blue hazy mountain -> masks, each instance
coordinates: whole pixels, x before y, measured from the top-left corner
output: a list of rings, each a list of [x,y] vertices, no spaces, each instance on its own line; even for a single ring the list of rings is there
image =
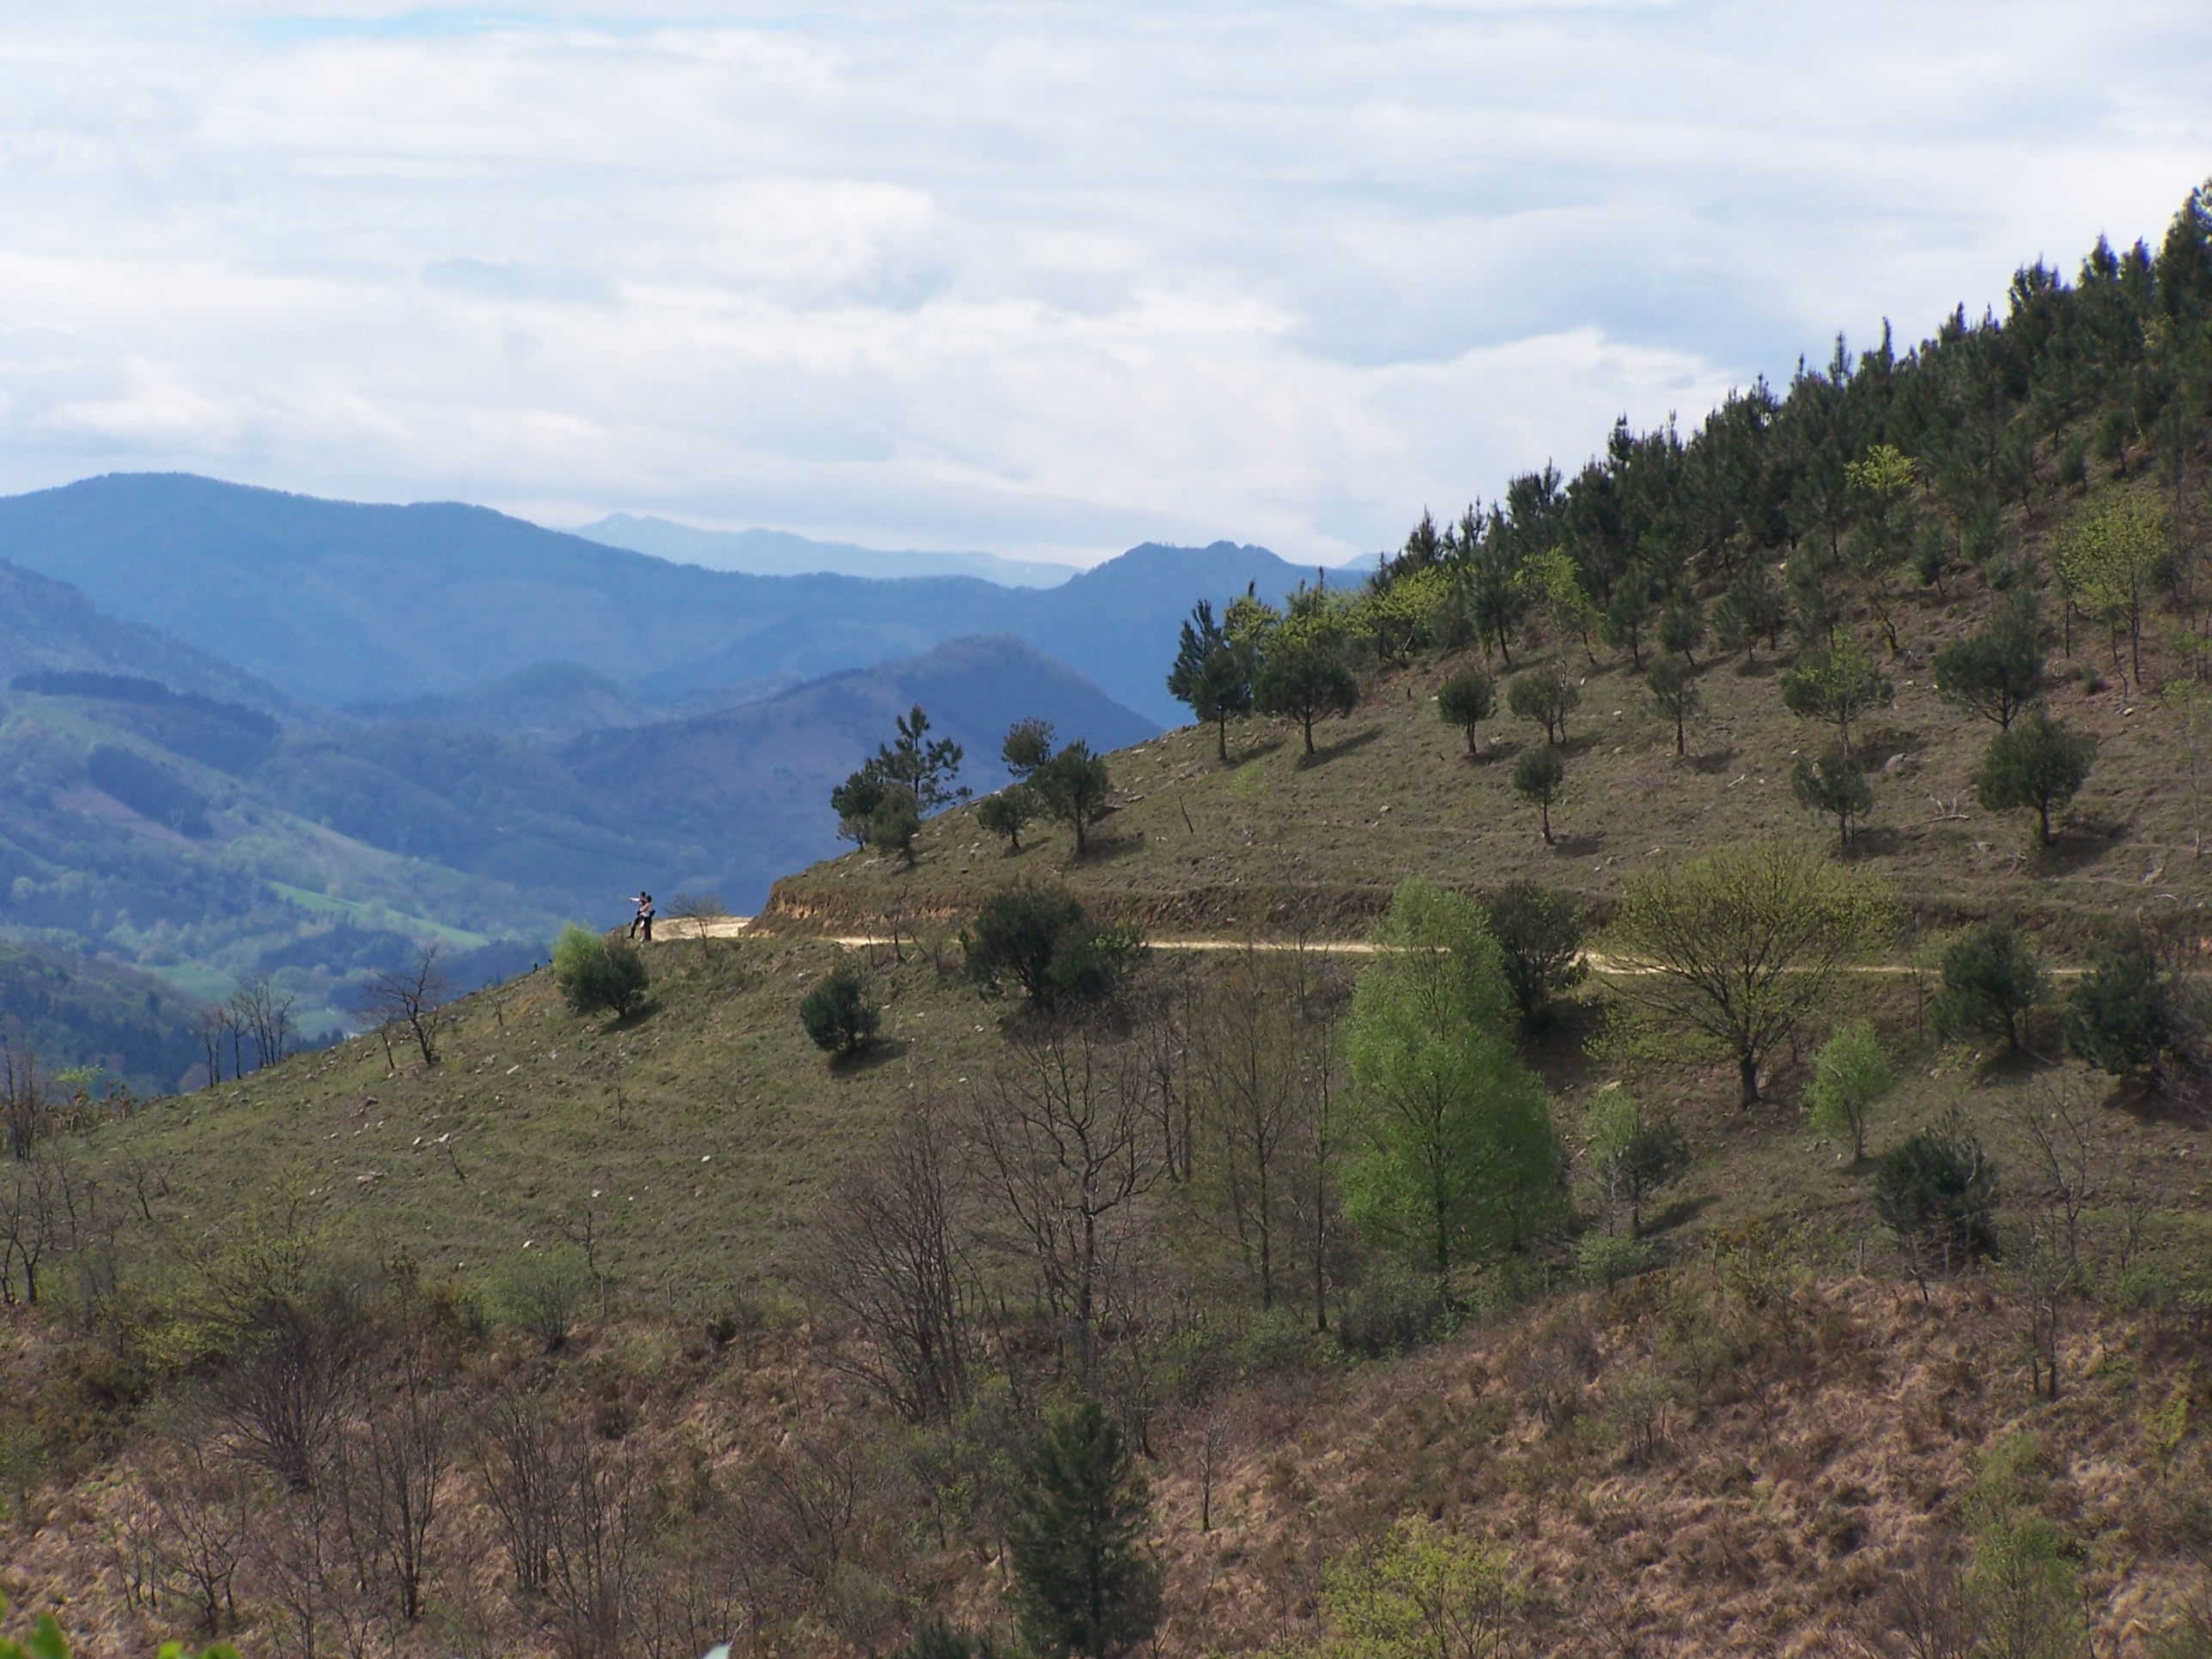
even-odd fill
[[[1017,561],[983,552],[878,550],[847,543],[821,541],[789,532],[757,528],[732,532],[702,529],[658,517],[617,514],[579,528],[574,533],[606,544],[714,569],[770,575],[828,574],[885,579],[930,576],[968,576],[1008,586],[1042,588],[1060,586],[1075,574],[1075,567],[1059,563]]]
[[[705,569],[556,532],[481,507],[450,503],[364,506],[180,476],[120,473],[0,501],[0,557],[76,586],[111,616],[157,627],[301,698],[338,706],[459,692],[543,662],[568,662],[619,681],[648,700],[672,704],[708,690],[733,702],[846,670],[918,654],[949,640],[1003,634],[1023,639],[1095,684],[1115,701],[1163,725],[1180,717],[1164,686],[1179,619],[1200,596],[1224,601],[1250,584],[1277,596],[1312,574],[1261,548],[1221,542],[1202,548],[1140,546],[1050,589],[1021,589],[963,576],[760,575]]]

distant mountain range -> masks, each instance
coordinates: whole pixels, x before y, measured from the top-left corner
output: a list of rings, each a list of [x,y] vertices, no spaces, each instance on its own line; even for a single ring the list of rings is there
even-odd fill
[[[857,666],[915,654],[949,640],[1005,633],[1021,638],[1093,681],[1115,701],[1164,725],[1180,717],[1164,685],[1178,620],[1201,595],[1224,600],[1251,584],[1278,596],[1310,574],[1263,549],[1221,542],[1200,550],[1145,544],[1050,589],[1016,589],[960,575],[878,580],[842,575],[765,576],[704,569],[551,531],[483,508],[452,504],[381,506],[336,502],[179,475],[114,475],[0,501],[0,558],[75,585],[110,616],[157,627],[306,701],[339,706],[455,693],[545,661],[571,662],[624,683],[647,702],[670,703],[706,690],[734,701]]]
[[[1003,781],[998,743],[1012,720],[1035,715],[1103,750],[1137,742],[1182,715],[1164,689],[1178,622],[1199,597],[1285,592],[1307,574],[1256,546],[1139,547],[1048,589],[952,574],[896,576],[716,571],[457,505],[361,506],[168,475],[119,475],[0,501],[0,1036],[39,1042],[53,1062],[100,1062],[142,1081],[170,1081],[188,1036],[191,1000],[264,973],[298,994],[308,1031],[340,1019],[361,977],[436,940],[465,986],[526,967],[563,919],[611,923],[629,891],[714,893],[738,911],[758,905],[774,878],[836,850],[828,793],[917,702],[968,754],[963,780],[981,792]],[[708,557],[696,532],[634,520],[667,548]],[[734,537],[805,563],[826,544]]]
[[[1042,588],[1060,586],[1076,574],[1076,567],[1064,564],[1016,561],[988,553],[878,550],[849,544],[818,541],[788,532],[758,528],[732,532],[702,529],[657,517],[617,514],[579,528],[574,533],[606,544],[714,569],[770,575],[830,574],[880,579],[927,576],[969,576],[1005,586]]]

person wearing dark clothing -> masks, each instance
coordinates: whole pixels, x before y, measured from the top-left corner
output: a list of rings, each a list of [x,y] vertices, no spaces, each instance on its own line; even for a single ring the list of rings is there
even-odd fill
[[[654,910],[651,895],[641,890],[633,902],[636,909],[629,930],[629,937],[634,939],[641,937],[644,942],[652,943]]]

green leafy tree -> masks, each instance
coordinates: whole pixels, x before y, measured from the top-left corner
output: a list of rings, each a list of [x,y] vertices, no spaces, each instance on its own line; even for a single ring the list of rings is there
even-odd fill
[[[1547,889],[1530,881],[1516,881],[1500,890],[1486,908],[1486,921],[1501,954],[1501,966],[1524,1030],[1538,1030],[1549,1021],[1555,1000],[1583,981],[1588,972],[1583,951],[1585,930],[1582,902],[1574,894]]]
[[[1322,1650],[1348,1659],[1493,1659],[1507,1651],[1522,1599],[1505,1553],[1419,1515],[1403,1517],[1375,1547],[1341,1561],[1329,1572],[1322,1606],[1335,1639]]]
[[[1358,704],[1358,686],[1339,645],[1328,637],[1279,638],[1266,654],[1255,684],[1255,700],[1258,711],[1270,717],[1296,720],[1302,729],[1305,756],[1315,754],[1313,725],[1331,714],[1347,716]]]
[[[642,1007],[651,980],[641,952],[626,940],[608,939],[572,924],[558,936],[552,954],[552,976],[572,1012],[580,1015],[608,1011],[625,1019]]]
[[[2002,1036],[2008,1050],[2017,1053],[2024,1044],[2026,1017],[2046,993],[2047,975],[2027,941],[2008,925],[1997,924],[1974,928],[1947,947],[1941,959],[1942,987],[1929,1009],[1929,1021],[1938,1037],[1948,1040],[1969,1033]]]
[[[1566,718],[1580,704],[1580,687],[1561,670],[1555,666],[1526,671],[1508,683],[1507,705],[1514,715],[1541,725],[1549,744],[1563,744],[1566,738]]]
[[[2133,933],[2102,951],[2069,1000],[2063,1028],[2068,1049],[2099,1069],[2117,1076],[2148,1073],[2173,1042],[2177,1030],[2174,991],[2149,939]]]
[[[1731,847],[1678,866],[1632,877],[1625,887],[1607,938],[1610,952],[1639,971],[1622,975],[1613,986],[1646,1043],[1725,1054],[1737,1066],[1741,1103],[1747,1107],[1759,1101],[1761,1070],[1777,1048],[1788,1042],[1810,1012],[1827,1005],[1841,972],[1893,932],[1895,908],[1884,885],[1793,846],[1754,843]]]
[[[1019,988],[1032,1006],[1042,1009],[1109,998],[1119,991],[1143,946],[1134,930],[1100,927],[1073,896],[1057,890],[1017,887],[991,895],[961,938],[968,979],[986,994],[997,995],[1009,984]]]
[[[1529,557],[1518,577],[1522,588],[1535,600],[1554,632],[1562,636],[1571,634],[1581,645],[1593,666],[1595,663],[1590,636],[1601,615],[1585,591],[1573,560],[1565,550],[1555,547]]]
[[[1965,1117],[1955,1111],[1945,1124],[1917,1133],[1884,1155],[1876,1171],[1875,1197],[1876,1213],[1899,1242],[1916,1278],[1924,1283],[1929,1272],[1955,1273],[1995,1249],[1995,1215],[2001,1196],[1998,1167],[1987,1158]]]
[[[1344,1176],[1347,1212],[1362,1227],[1398,1240],[1443,1275],[1456,1262],[1526,1243],[1559,1208],[1559,1149],[1546,1091],[1516,1054],[1508,1035],[1513,1006],[1499,952],[1477,904],[1415,878],[1401,884],[1376,937],[1379,952],[1358,981],[1346,1027],[1346,1052],[1357,1097],[1358,1144]]]
[[[1587,1127],[1587,1162],[1605,1205],[1609,1232],[1620,1207],[1625,1204],[1630,1212],[1632,1237],[1642,1234],[1642,1208],[1650,1198],[1680,1177],[1689,1166],[1688,1144],[1671,1118],[1652,1115],[1628,1092],[1614,1085],[1599,1091],[1590,1105]]]
[[[866,976],[856,963],[841,963],[811,989],[799,1005],[799,1018],[807,1035],[818,1048],[836,1057],[860,1053],[873,1043],[880,1027],[882,1007],[870,997]]]
[[[2094,501],[2058,542],[2055,562],[2059,581],[2069,604],[2091,615],[2105,618],[2116,632],[2124,627],[2130,641],[2131,677],[2139,688],[2142,684],[2140,647],[2143,620],[2157,594],[2172,551],[2166,505],[2139,490],[2112,491]]]
[[[1633,572],[1615,585],[1604,612],[1603,634],[1607,644],[1629,652],[1634,670],[1642,671],[1641,650],[1644,633],[1649,628],[1656,605],[1648,578]]]
[[[1870,1023],[1862,1020],[1844,1024],[1815,1053],[1808,1097],[1814,1128],[1850,1135],[1855,1164],[1864,1159],[1866,1134],[1874,1107],[1895,1086],[1895,1075]]]
[[[919,702],[906,714],[896,718],[894,742],[881,748],[871,763],[889,783],[905,788],[919,814],[927,815],[969,795],[970,790],[957,783],[957,774],[964,756],[962,746],[950,738],[930,739],[930,721]]]
[[[830,803],[839,819],[839,836],[865,848],[870,842],[872,827],[878,811],[893,792],[894,786],[870,766],[862,766],[832,791]]]
[[[1025,783],[1016,782],[985,798],[977,806],[977,824],[988,833],[1006,837],[1012,851],[1019,852],[1021,830],[1037,815],[1039,803],[1034,791]]]
[[[1027,783],[1048,818],[1068,827],[1073,835],[1078,858],[1088,852],[1088,831],[1107,811],[1113,790],[1110,772],[1104,759],[1093,754],[1087,742],[1079,738],[1040,766]]]
[[[1852,839],[1855,821],[1871,810],[1874,797],[1864,769],[1839,750],[1816,758],[1800,755],[1792,770],[1791,783],[1792,795],[1805,809],[1838,819],[1840,847],[1847,850]]]
[[[1678,758],[1686,753],[1686,724],[1703,710],[1701,696],[1687,659],[1668,655],[1654,663],[1646,680],[1656,708],[1674,727]]]
[[[1800,718],[1821,720],[1838,726],[1839,750],[1847,756],[1851,753],[1851,726],[1875,708],[1887,705],[1893,698],[1894,688],[1855,642],[1840,637],[1829,648],[1805,653],[1781,680],[1784,708]]]
[[[1001,744],[1001,760],[1010,774],[1018,781],[1025,781],[1052,757],[1054,729],[1050,722],[1033,716],[1011,725]]]
[[[1753,561],[1733,579],[1715,609],[1713,622],[1717,635],[1725,649],[1745,651],[1747,659],[1755,661],[1758,641],[1765,638],[1771,652],[1778,648],[1778,638],[1790,617],[1787,593],[1767,565]]]
[[[1662,612],[1658,626],[1658,641],[1663,653],[1680,656],[1691,672],[1695,672],[1694,650],[1704,642],[1709,631],[1706,617],[1693,599],[1678,597],[1669,601]]]
[[[1454,674],[1439,690],[1437,701],[1441,720],[1463,732],[1470,757],[1478,753],[1477,726],[1493,714],[1497,704],[1496,684],[1492,677],[1478,669],[1468,668]]]
[[[1543,840],[1547,846],[1555,844],[1549,813],[1564,792],[1566,764],[1559,750],[1547,744],[1525,752],[1516,762],[1511,783],[1516,793],[1539,808]]]
[[[896,854],[909,867],[915,863],[915,842],[921,830],[921,815],[913,793],[902,786],[890,786],[884,792],[867,820],[867,846],[881,854]]]
[[[2039,845],[2051,845],[2052,811],[2062,810],[2078,794],[2094,766],[2098,747],[2095,738],[2075,732],[2039,709],[1990,740],[1978,781],[1977,799],[1984,809],[1994,811],[2027,808],[2036,812]]]
[[[1250,713],[1255,702],[1255,657],[1249,647],[1232,638],[1216,619],[1211,599],[1201,599],[1182,625],[1177,654],[1166,682],[1170,694],[1189,707],[1196,721],[1216,726],[1218,758],[1226,763],[1226,731],[1229,720]]]
[[[2016,615],[2003,617],[1978,634],[1952,642],[1936,654],[1934,667],[1938,692],[1956,705],[2008,731],[2014,719],[2043,694],[2044,659],[2033,621]]]
[[[1147,1643],[1161,1621],[1160,1572],[1146,1548],[1152,1511],[1150,1492],[1121,1430],[1095,1401],[1088,1401],[1052,1423],[1030,1457],[1027,1484],[1017,1497],[1007,1541],[1017,1620],[1030,1651],[1042,1659],[1113,1659]]]

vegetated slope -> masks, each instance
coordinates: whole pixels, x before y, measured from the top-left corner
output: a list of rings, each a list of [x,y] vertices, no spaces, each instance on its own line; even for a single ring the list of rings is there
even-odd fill
[[[159,978],[112,963],[33,945],[0,942],[0,1032],[21,1063],[30,1062],[52,1072],[88,1067],[140,1093],[162,1092],[182,1086],[201,1054],[193,1024],[198,1006]]]
[[[82,592],[65,583],[15,565],[0,562],[0,685],[32,672],[84,672],[156,678],[177,689],[247,706],[264,713],[283,713],[297,718],[302,711],[275,687],[154,627],[120,620],[100,611]]]
[[[459,691],[392,701],[354,703],[345,712],[364,720],[416,723],[477,730],[500,734],[574,737],[589,731],[644,722],[656,714],[623,684],[610,677],[574,663],[540,662]]]
[[[1020,635],[1097,682],[1113,697],[1158,720],[1172,712],[1158,683],[1174,652],[1158,625],[1205,592],[1223,602],[1253,581],[1272,594],[1291,588],[1302,574],[1260,548],[1146,549],[1120,574],[1109,565],[1050,591],[1018,590],[961,576],[879,581],[838,575],[757,576],[672,563],[461,504],[368,505],[330,501],[181,475],[113,475],[0,501],[0,556],[75,584],[112,615],[154,623],[306,698],[339,705],[453,691],[540,662],[573,661],[665,701],[715,687],[752,696],[849,667],[915,653],[947,640],[1006,631]]]
[[[1525,1651],[1822,1655],[1851,1630],[1880,1631],[1899,1583],[1941,1592],[1941,1568],[1992,1495],[1977,1465],[1997,1452],[2027,1466],[2000,1496],[2058,1525],[2106,1641],[2138,1642],[2174,1617],[2197,1581],[2189,1553],[2207,1471],[2191,1319],[2167,1297],[2203,1278],[2202,1128],[2159,1110],[2110,1112],[2098,1129],[2136,1185],[2081,1218],[2101,1291],[2066,1306],[2059,1400],[2031,1391],[2032,1307],[2007,1267],[1916,1295],[1872,1213],[1869,1176],[1790,1110],[1739,1115],[1713,1091],[1655,1071],[1629,1078],[1688,1130],[1698,1158],[1645,1237],[1670,1272],[1587,1289],[1560,1275],[1495,1281],[1449,1336],[1378,1266],[1334,1289],[1338,1341],[1305,1335],[1303,1310],[1261,1310],[1209,1186],[1161,1181],[1111,1224],[1116,1285],[1206,1310],[1167,1348],[1131,1347],[1109,1396],[1146,1424],[1171,1654],[1241,1651],[1314,1636],[1328,1577],[1406,1514],[1437,1515],[1501,1549],[1525,1597],[1514,1627]],[[580,1328],[557,1355],[518,1330],[456,1331],[432,1363],[448,1423],[531,1389],[615,1453],[682,1477],[683,1498],[629,1534],[641,1601],[682,1607],[729,1561],[750,1561],[777,1589],[710,1608],[819,1653],[878,1646],[928,1611],[992,1623],[1005,1582],[989,1538],[1023,1417],[980,1379],[978,1412],[946,1427],[906,1428],[878,1401],[822,1297],[819,1263],[852,1217],[852,1182],[903,1107],[935,1098],[949,1127],[1015,1057],[991,1010],[920,947],[869,956],[890,1046],[874,1064],[827,1069],[799,1034],[792,1006],[838,953],[818,941],[744,938],[656,946],[654,1008],[624,1024],[569,1015],[543,973],[471,999],[445,1036],[439,1067],[368,1038],[143,1112],[72,1144],[80,1174],[138,1182],[147,1211],[118,1243],[130,1296],[169,1318],[197,1280],[184,1240],[299,1236],[338,1260],[404,1259],[441,1298],[472,1286],[509,1319],[539,1260],[592,1261],[600,1289],[571,1306]],[[114,1352],[37,1322],[11,1337],[41,1471],[9,1547],[10,1594],[41,1605],[67,1585],[73,1618],[119,1643],[191,1618],[182,1591],[128,1610],[105,1535],[137,1535],[143,1495],[167,1478],[161,1419],[116,1407],[118,1381],[161,1396],[175,1386],[151,1341]],[[2015,1206],[2040,1201],[2026,1124],[2087,1081],[2073,1067],[1994,1069],[1925,1047],[1911,990],[1870,979],[1835,1012],[1874,1014],[1907,1079],[1881,1118],[1890,1136],[1963,1103],[2004,1164]],[[506,1595],[504,1556],[470,1456],[450,1472],[428,1555],[428,1598],[505,1653],[556,1652],[554,1604]],[[867,1498],[834,1523],[835,1587],[789,1530],[790,1505],[847,1489]],[[1188,1009],[1235,993],[1235,964],[1202,957],[1157,963],[1158,995]],[[1018,1300],[1028,1292],[1018,1238],[983,1213],[968,1267]],[[1536,1050],[1565,1123],[1615,1069],[1593,1068],[1565,1041]],[[2154,1303],[2134,1316],[2114,1311],[2108,1245],[2125,1227]],[[239,1581],[248,1634],[272,1627],[270,1582],[253,1566]],[[259,1524],[275,1528],[295,1501],[270,1494]]]
[[[951,642],[916,658],[837,675],[719,714],[581,736],[561,752],[584,785],[630,821],[684,841],[678,864],[687,884],[708,887],[749,910],[758,906],[776,875],[826,845],[836,822],[821,809],[830,788],[891,736],[896,719],[918,702],[929,715],[933,732],[964,746],[962,781],[987,791],[1006,780],[997,753],[1005,729],[1017,718],[1051,720],[1065,741],[1082,738],[1102,748],[1133,742],[1155,729],[1150,721],[1115,702],[1096,686],[1018,640],[1001,636]]]
[[[1067,565],[1014,560],[981,552],[887,550],[842,543],[819,541],[792,533],[757,528],[734,532],[702,529],[654,516],[617,514],[577,529],[574,533],[592,540],[671,560],[756,574],[785,575],[832,574],[882,580],[927,576],[969,576],[1008,586],[1045,588],[1058,586],[1076,573]]]

